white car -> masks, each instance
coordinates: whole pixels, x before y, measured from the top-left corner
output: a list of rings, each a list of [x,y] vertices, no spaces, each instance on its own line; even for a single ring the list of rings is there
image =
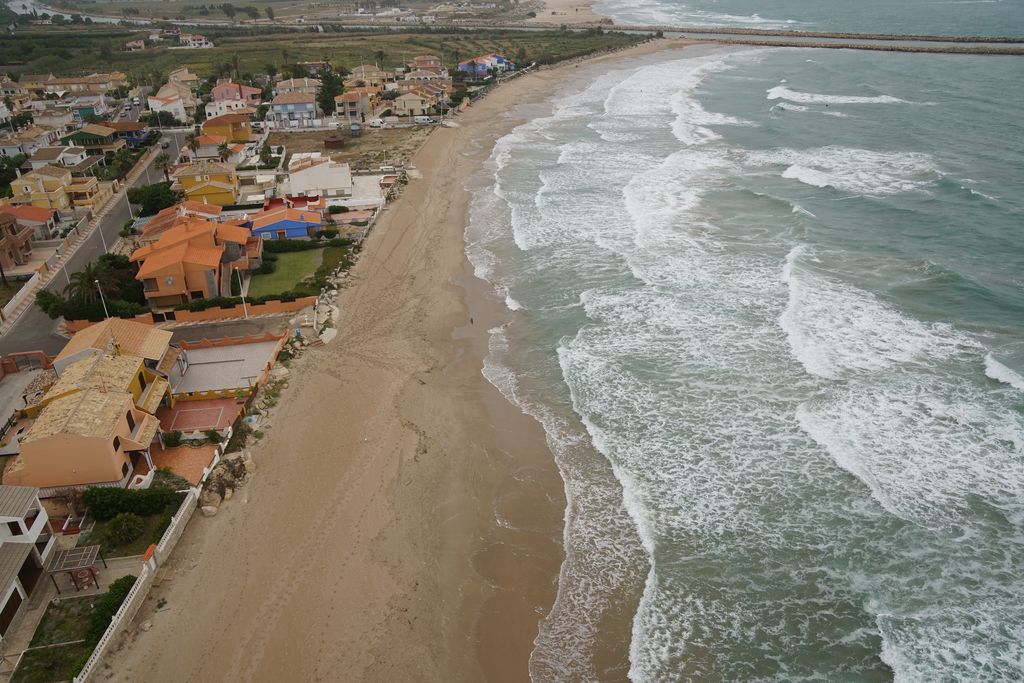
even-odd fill
[[[382,119],[376,118],[377,119],[372,119],[367,122],[367,125],[371,128],[383,128],[385,124]]]
[[[413,119],[415,125],[428,125],[436,123],[435,118],[428,116],[415,116]]]

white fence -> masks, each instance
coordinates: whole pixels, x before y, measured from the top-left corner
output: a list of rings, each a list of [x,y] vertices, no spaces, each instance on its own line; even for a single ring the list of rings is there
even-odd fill
[[[141,608],[155,579],[158,567],[167,559],[183,533],[185,527],[196,509],[199,497],[199,489],[193,487],[188,493],[161,539],[152,558],[143,563],[142,569],[133,586],[81,671],[74,679],[74,683],[83,683],[89,680],[96,671],[101,660],[112,648],[121,634],[125,631]]]
[[[155,578],[157,569],[166,563],[198,506],[200,491],[203,484],[216,464],[220,462],[222,454],[234,430],[229,427],[222,441],[215,450],[213,460],[204,470],[199,486],[190,488],[186,496],[157,545],[151,558],[143,563],[143,568],[131,590],[81,671],[74,679],[74,683],[85,683],[98,669],[99,663],[129,626],[141,607]]]
[[[41,278],[37,271],[23,284],[21,288],[9,302],[3,306],[2,313],[3,318],[9,318],[23,301],[30,296],[34,295],[35,289]]]

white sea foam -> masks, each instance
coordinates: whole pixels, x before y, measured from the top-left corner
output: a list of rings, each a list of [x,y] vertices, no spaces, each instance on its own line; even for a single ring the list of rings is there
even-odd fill
[[[784,149],[750,153],[747,158],[748,163],[757,166],[785,166],[782,177],[816,187],[829,187],[856,194],[880,196],[925,189],[942,176],[932,156],[923,153],[881,152],[863,149],[829,146],[804,150]]]
[[[767,90],[767,100],[781,99],[804,104],[810,103],[819,104],[892,104],[907,103],[907,101],[888,95],[870,96],[832,95],[813,93],[809,93],[792,90],[784,86],[780,85]]]
[[[989,352],[984,359],[985,373],[987,377],[1001,382],[1021,391],[1024,391],[1024,377],[999,361]]]
[[[978,344],[943,325],[929,325],[906,317],[871,294],[839,281],[816,274],[812,266],[804,263],[812,258],[805,247],[797,246],[788,254],[782,272],[782,279],[788,286],[790,296],[779,321],[794,355],[808,372],[821,377],[836,379],[858,373],[873,373],[908,364],[927,366],[980,348]]]

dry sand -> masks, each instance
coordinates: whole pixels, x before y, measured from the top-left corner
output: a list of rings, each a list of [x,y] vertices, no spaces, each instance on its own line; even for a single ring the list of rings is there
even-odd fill
[[[595,13],[592,8],[595,0],[544,0],[545,10],[538,11],[537,16],[529,21],[536,23],[559,24],[596,24],[607,20],[606,16]]]
[[[423,173],[385,213],[368,240],[349,287],[340,296],[339,336],[328,346],[310,351],[296,363],[266,437],[252,449],[259,471],[214,518],[194,517],[136,623],[151,621],[151,630],[139,630],[106,662],[110,678],[129,681],[524,681],[538,622],[552,605],[561,558],[562,485],[539,426],[506,402],[480,374],[488,326],[500,323],[504,310],[468,268],[462,245],[468,198],[464,183],[489,154],[495,140],[518,122],[501,115],[518,103],[547,96],[574,65],[568,64],[504,84],[462,116],[458,128],[438,128],[412,161]],[[646,53],[683,44],[665,39],[596,60]],[[497,524],[497,510],[518,520],[519,531]]]

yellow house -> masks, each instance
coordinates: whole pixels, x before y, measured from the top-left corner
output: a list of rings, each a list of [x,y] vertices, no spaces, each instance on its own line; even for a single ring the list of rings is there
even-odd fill
[[[62,211],[69,210],[98,212],[112,198],[118,187],[117,182],[98,181],[95,177],[73,177],[71,169],[48,164],[15,179],[11,184],[12,190],[11,203],[15,205],[27,205]]]
[[[120,353],[116,352],[85,356],[68,364],[61,370],[56,383],[51,386],[41,400],[25,409],[25,414],[29,416],[38,415],[53,401],[75,393],[91,389],[116,390],[128,393],[139,410],[152,414],[163,404],[170,405],[170,397],[167,380],[146,364],[145,359],[140,356]]]
[[[175,173],[173,188],[183,192],[187,200],[220,206],[235,205],[239,187],[238,179],[233,165],[213,161],[203,160],[186,166]]]
[[[205,134],[222,136],[230,143],[244,143],[253,140],[250,116],[238,113],[230,113],[208,119],[201,128]]]
[[[74,178],[67,190],[74,210],[88,210],[95,214],[110,201],[117,189],[117,181],[105,182],[98,181],[94,176]]]
[[[152,369],[141,356],[122,354],[115,343],[113,352],[88,355],[65,365],[61,370],[57,381],[39,402],[26,409],[25,414],[37,417],[20,440],[19,453],[4,475],[4,481],[48,489],[95,484],[127,485],[135,474],[146,474],[154,470],[148,449],[159,431],[159,420],[153,415],[160,406],[172,404],[168,380]]]
[[[72,182],[72,174],[69,169],[52,166],[44,166],[14,179],[11,183],[12,196],[11,203],[17,205],[27,205],[60,211],[71,209],[71,199],[67,191]]]

